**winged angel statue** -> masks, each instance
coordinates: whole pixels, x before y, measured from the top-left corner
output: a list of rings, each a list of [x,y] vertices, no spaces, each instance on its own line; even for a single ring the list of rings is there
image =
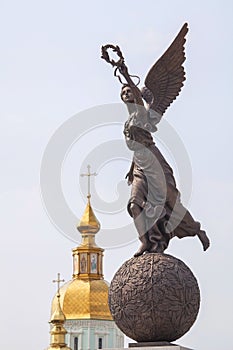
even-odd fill
[[[151,133],[155,132],[158,124],[166,110],[179,94],[185,79],[183,64],[185,60],[184,46],[188,27],[186,22],[170,46],[149,71],[145,80],[145,86],[140,90],[133,80],[134,76],[130,75],[119,46],[107,45],[102,47],[102,57],[115,68],[114,75],[118,77],[122,85],[121,98],[126,105],[129,113],[129,117],[125,124],[124,131],[127,147],[134,152],[132,164],[129,172],[126,176],[129,185],[132,185],[131,194],[128,204],[128,212],[132,216],[141,241],[141,245],[135,255],[135,257],[147,252],[163,252],[168,246],[170,239],[175,236],[179,238],[197,235],[202,244],[204,251],[209,247],[210,242],[204,230],[201,230],[200,223],[195,221],[189,212],[182,204],[180,200],[180,194],[177,188],[172,169],[156,146]],[[118,62],[111,58],[108,53],[109,48],[119,56]],[[122,83],[122,76],[126,82]]]

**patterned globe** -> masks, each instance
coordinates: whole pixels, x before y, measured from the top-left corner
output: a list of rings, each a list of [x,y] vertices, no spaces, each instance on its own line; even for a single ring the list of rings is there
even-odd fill
[[[124,263],[116,273],[111,283],[109,293],[109,305],[113,318],[117,325],[123,332],[128,337],[138,342],[174,341],[184,335],[191,327],[195,321],[199,310],[200,302],[200,293],[197,281],[190,269],[180,260],[170,255],[157,253],[150,253],[132,258]]]

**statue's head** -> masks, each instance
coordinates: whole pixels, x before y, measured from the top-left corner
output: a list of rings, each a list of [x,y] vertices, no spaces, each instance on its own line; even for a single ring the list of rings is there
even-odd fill
[[[122,101],[125,103],[133,103],[135,100],[135,98],[131,88],[128,84],[124,84],[122,87],[120,96],[121,96]]]
[[[136,100],[135,99],[132,89],[129,84],[124,84],[122,87],[121,91],[121,95],[120,95],[123,102],[128,103],[132,103]],[[144,101],[150,106],[153,102],[153,95],[152,93],[148,88],[144,87],[141,90],[141,95]]]

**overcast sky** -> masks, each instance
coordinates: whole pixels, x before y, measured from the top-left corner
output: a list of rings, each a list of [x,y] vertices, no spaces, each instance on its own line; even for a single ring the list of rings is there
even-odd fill
[[[196,322],[189,332],[175,343],[199,350],[232,350],[233,296],[232,257],[233,200],[232,163],[232,65],[233,59],[232,36],[232,18],[233,6],[231,1],[155,1],[151,0],[139,1],[70,1],[53,0],[29,1],[1,0],[0,8],[1,53],[0,57],[1,135],[0,141],[1,177],[1,253],[1,296],[0,300],[1,320],[0,349],[42,350],[49,345],[49,330],[50,304],[56,288],[51,281],[59,271],[67,282],[72,276],[71,249],[75,247],[80,237],[74,226],[84,209],[86,184],[80,176],[89,161],[98,175],[93,182],[93,205],[104,230],[98,233],[97,242],[106,248],[104,261],[105,279],[110,281],[123,262],[131,257],[138,247],[137,234],[125,210],[129,189],[123,180],[129,166],[130,155],[124,147],[122,124],[127,114],[119,99],[120,84],[113,76],[113,69],[100,58],[100,46],[109,43],[118,44],[122,49],[131,73],[138,75],[143,79],[151,66],[170,44],[185,21],[190,25],[187,37],[185,70],[187,74],[187,80],[181,94],[165,114],[165,120],[155,137],[173,166],[184,201],[195,218],[200,221],[211,239],[211,248],[204,254],[197,238],[173,239],[167,252],[183,260],[197,277],[201,292],[201,308]],[[58,203],[49,191],[53,187],[51,171],[55,171],[51,164],[64,150],[65,156],[57,174],[65,201]],[[47,185],[48,196],[52,201],[51,207],[42,200],[40,184],[41,162],[48,156],[44,173],[42,194]],[[174,139],[173,149],[165,141],[167,133]],[[56,139],[58,146],[50,152],[51,142]],[[61,215],[51,213],[56,208],[61,208]],[[105,149],[112,151],[105,155]],[[63,137],[68,137],[66,145]]]

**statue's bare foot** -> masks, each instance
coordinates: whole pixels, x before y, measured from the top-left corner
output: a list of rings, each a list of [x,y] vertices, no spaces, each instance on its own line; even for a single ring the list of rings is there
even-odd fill
[[[146,233],[145,235],[144,235],[140,237],[139,238],[142,243],[138,250],[134,255],[134,257],[140,256],[141,255],[145,252],[150,250],[150,244],[148,240]]]
[[[203,246],[203,250],[205,251],[209,248],[210,244],[210,241],[207,235],[206,236],[206,232],[202,230],[200,230],[198,234],[197,234]]]
[[[142,243],[140,247],[136,253],[135,252],[134,257],[137,257],[141,255],[148,250],[148,248],[147,244]]]

